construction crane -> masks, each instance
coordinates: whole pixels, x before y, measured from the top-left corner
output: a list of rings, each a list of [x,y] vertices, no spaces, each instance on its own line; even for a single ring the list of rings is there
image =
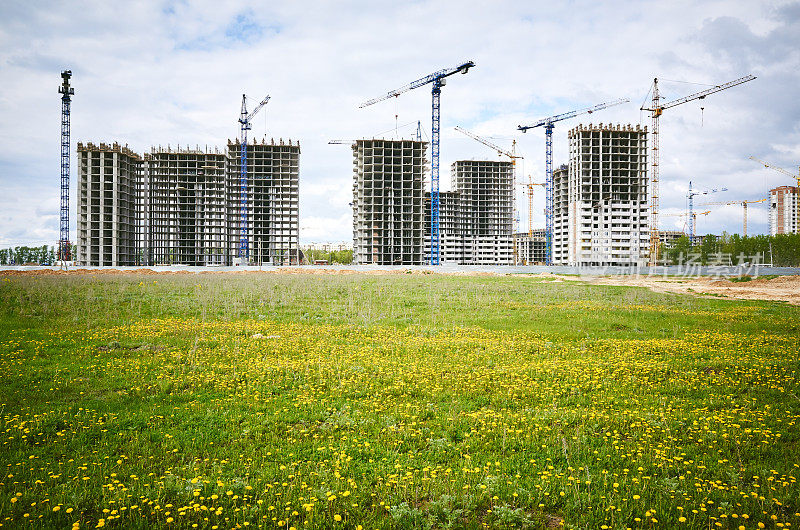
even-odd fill
[[[800,187],[800,166],[798,169],[798,174],[796,175],[780,167],[770,164],[752,156],[749,157],[749,158],[764,165],[764,167],[772,169],[792,178],[796,180],[797,186]]]
[[[432,84],[432,124],[431,147],[431,265],[440,265],[439,195],[440,119],[440,103],[441,87],[446,85],[446,78],[457,73],[465,74],[475,65],[472,60],[452,68],[442,69],[410,83],[398,89],[391,91],[380,97],[363,102],[358,108],[363,108],[428,84]]]
[[[691,243],[694,244],[695,234],[695,216],[693,215],[694,207],[693,200],[695,196],[727,191],[727,188],[716,189],[716,188],[709,190],[700,190],[692,188],[692,181],[689,181],[689,188],[687,193],[688,207],[689,238]]]
[[[61,188],[60,203],[60,234],[58,248],[58,260],[63,264],[71,260],[71,246],[69,238],[69,191],[70,169],[70,112],[71,96],[75,93],[69,82],[72,74],[69,69],[61,72],[62,84],[57,91],[62,94],[61,131],[61,175],[60,184]]]
[[[533,223],[532,215],[533,207],[533,187],[538,186],[546,187],[546,183],[533,183],[530,175],[528,175],[528,181],[526,184],[522,184],[526,189],[524,193],[528,196],[528,229],[529,237],[532,237]]]
[[[247,99],[244,93],[242,99],[241,113],[239,118],[240,128],[240,150],[241,148],[240,167],[240,234],[239,257],[242,264],[249,262],[248,228],[247,213],[247,193],[248,189],[247,170],[247,131],[252,129],[251,121],[260,110],[266,105],[270,98],[268,94],[249,114],[247,111]]]
[[[688,217],[688,223],[693,231],[696,227],[696,219],[698,215],[707,215],[712,211],[710,210],[700,212],[696,212],[692,211],[690,214],[686,212],[674,214],[664,214],[663,217]],[[694,235],[690,232],[689,236],[690,244],[694,246]]]
[[[743,236],[747,236],[748,204],[752,204],[764,202],[767,198],[762,199],[753,201],[737,201],[717,202],[705,203],[700,206],[708,206],[719,205],[723,206],[732,205],[742,205],[743,211]]]
[[[516,165],[516,159],[525,158],[515,154],[516,140],[512,140],[512,150],[508,151],[496,145],[488,140],[458,126],[454,129],[494,150],[500,154],[508,157],[511,159],[512,165]]]
[[[554,125],[557,122],[584,114],[589,114],[610,107],[628,102],[630,99],[621,99],[619,100],[603,103],[590,107],[556,115],[542,119],[532,125],[526,126],[519,125],[517,129],[525,133],[529,129],[539,127],[544,127],[546,139],[546,204],[545,208],[546,218],[546,225],[545,229],[546,237],[546,264],[551,266],[552,262],[553,205],[553,181],[552,158],[552,136]]]
[[[658,260],[658,245],[659,241],[658,226],[659,200],[659,119],[664,110],[693,100],[702,99],[712,94],[756,79],[753,75],[749,75],[732,81],[662,104],[658,88],[658,78],[654,78],[652,89],[652,103],[651,108],[640,107],[640,111],[647,111],[651,113],[652,125],[650,133],[650,139],[652,154],[652,168],[650,174],[650,185],[651,203],[649,215],[650,219],[650,255],[649,264],[654,267]]]
[[[760,163],[764,165],[764,167],[772,169],[792,178],[795,179],[799,193],[800,191],[800,167],[798,167],[798,174],[796,175],[784,169],[774,165],[770,164],[752,156],[749,157],[749,158]],[[797,206],[796,217],[798,225],[796,225],[798,233],[800,233],[800,200],[796,201]]]

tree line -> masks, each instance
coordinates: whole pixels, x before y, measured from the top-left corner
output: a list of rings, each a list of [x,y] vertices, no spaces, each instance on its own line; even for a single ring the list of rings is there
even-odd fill
[[[27,264],[46,265],[53,265],[56,261],[56,246],[43,245],[34,247],[22,246],[17,246],[12,248],[0,249],[0,265],[23,265]],[[76,248],[73,244],[73,257],[75,254]]]
[[[788,234],[744,236],[724,234],[720,236],[706,235],[701,242],[692,245],[687,236],[681,236],[671,247],[662,246],[661,256],[668,263],[673,265],[691,263],[706,265],[710,264],[735,265],[742,263],[752,263],[771,264],[777,267],[800,267],[800,233]]]
[[[305,249],[303,251],[309,264],[312,264],[316,261],[324,260],[331,264],[351,264],[353,260],[353,250],[326,251],[310,249]]]

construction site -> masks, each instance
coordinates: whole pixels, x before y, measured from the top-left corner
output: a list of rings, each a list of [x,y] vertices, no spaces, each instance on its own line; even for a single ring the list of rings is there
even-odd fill
[[[742,235],[747,236],[748,204],[768,202],[770,235],[798,233],[800,176],[753,157],[754,161],[797,180],[798,186],[781,185],[759,200],[732,200],[695,204],[695,198],[728,190],[697,187],[689,182],[684,213],[661,213],[659,119],[665,110],[754,80],[749,75],[666,103],[661,95],[657,78],[652,82],[650,103],[639,110],[651,114],[651,125],[578,124],[567,131],[568,163],[556,165],[553,159],[553,131],[557,123],[627,103],[629,99],[619,99],[547,117],[517,128],[522,132],[541,127],[545,137],[544,182],[517,182],[517,140],[509,150],[459,126],[455,129],[495,152],[502,160],[478,158],[456,160],[450,164],[450,190],[440,191],[440,99],[446,79],[457,73],[466,74],[476,65],[470,61],[431,74],[361,105],[370,106],[423,86],[430,86],[433,106],[430,140],[423,140],[419,121],[415,138],[365,138],[350,142],[353,155],[352,192],[353,263],[359,265],[396,266],[443,265],[503,266],[516,265],[643,267],[664,264],[662,254],[687,236],[691,246],[701,243],[704,236],[697,234],[697,220],[719,206],[742,205]],[[227,141],[225,148],[154,146],[142,156],[121,143],[78,143],[78,212],[76,256],[69,256],[69,106],[74,90],[69,84],[71,72],[62,72],[62,230],[58,248],[60,259],[84,266],[174,266],[292,265],[305,263],[300,246],[299,193],[299,142],[247,142],[252,119],[270,101],[268,95],[249,112],[245,95],[242,99],[239,139]],[[544,226],[534,226],[534,199],[540,186],[545,195]],[[528,232],[519,229],[517,186],[527,197]],[[684,230],[661,230],[660,216],[684,218]]]

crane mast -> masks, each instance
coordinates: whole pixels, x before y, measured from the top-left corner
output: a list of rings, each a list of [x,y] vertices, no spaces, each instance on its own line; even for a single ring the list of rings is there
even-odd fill
[[[458,66],[437,71],[377,98],[366,101],[358,107],[362,108],[383,101],[392,97],[396,97],[405,92],[432,83],[432,124],[431,147],[431,254],[430,261],[431,265],[440,265],[440,235],[439,216],[440,204],[439,181],[440,135],[440,107],[441,87],[446,84],[446,78],[457,73],[465,74],[475,65],[473,61],[468,61]]]
[[[60,197],[60,233],[57,259],[63,263],[72,260],[71,251],[71,245],[69,239],[69,191],[70,169],[70,112],[71,96],[75,93],[69,82],[72,74],[69,69],[61,72],[62,84],[57,91],[62,94],[61,131],[61,169],[60,186],[61,190]]]
[[[271,96],[266,96],[256,107],[252,112],[248,113],[246,103],[246,95],[243,93],[242,100],[241,111],[239,120],[240,126],[240,231],[239,257],[243,265],[249,261],[248,227],[247,204],[248,195],[247,160],[247,131],[252,129],[252,125],[251,121],[259,111],[269,100]]]
[[[552,265],[552,245],[553,223],[553,180],[552,157],[552,133],[556,122],[575,117],[584,114],[589,114],[606,108],[624,103],[629,102],[629,99],[622,99],[603,103],[597,105],[556,115],[542,119],[532,125],[526,126],[519,125],[517,129],[523,132],[523,133],[532,128],[543,126],[545,130],[546,142],[545,164],[546,182],[546,203],[545,207],[546,219],[546,225],[545,229],[546,239],[546,248],[545,252],[547,265]]]
[[[696,219],[694,215],[694,206],[693,201],[695,196],[727,191],[727,188],[707,190],[697,190],[692,187],[692,181],[689,181],[689,188],[687,193],[689,217],[689,238],[692,245],[694,245],[695,239],[696,223]]]
[[[652,108],[643,107],[639,110],[650,112],[652,121],[651,126],[651,144],[652,156],[650,182],[650,196],[651,200],[649,216],[650,220],[650,234],[649,265],[654,266],[658,263],[659,239],[658,217],[659,213],[659,190],[660,174],[659,159],[660,155],[659,144],[660,131],[659,124],[659,119],[664,110],[693,100],[702,99],[712,94],[756,79],[753,75],[748,75],[726,83],[662,104],[658,86],[658,78],[654,78],[652,92]]]
[[[659,236],[658,222],[659,204],[659,183],[660,177],[659,172],[659,142],[660,138],[659,123],[659,117],[663,111],[659,106],[660,95],[658,89],[658,79],[654,78],[652,101],[653,108],[658,110],[652,111],[651,122],[651,137],[652,161],[650,183],[650,192],[651,200],[649,216],[650,224],[649,265],[655,266],[658,259],[658,250],[660,241]],[[694,245],[694,221],[690,210],[689,221],[690,243]]]
[[[533,187],[538,186],[546,187],[546,183],[533,183],[530,174],[528,177],[528,183],[524,185],[526,189],[526,193],[528,198],[528,230],[529,238],[532,238],[533,224],[532,216],[533,206]]]

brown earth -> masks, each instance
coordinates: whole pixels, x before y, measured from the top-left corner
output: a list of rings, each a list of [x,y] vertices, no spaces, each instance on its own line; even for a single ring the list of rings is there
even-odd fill
[[[612,276],[583,279],[592,284],[634,286],[645,287],[657,292],[688,294],[703,296],[712,296],[742,299],[777,301],[783,301],[795,305],[800,305],[800,276],[780,276],[775,278],[763,279],[755,278],[749,281],[735,282],[726,279],[706,277],[676,278],[623,276]]]

